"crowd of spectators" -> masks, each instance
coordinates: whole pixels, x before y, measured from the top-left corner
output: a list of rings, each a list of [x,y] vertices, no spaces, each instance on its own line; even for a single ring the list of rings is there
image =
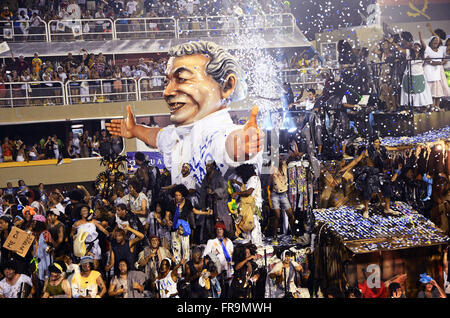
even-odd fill
[[[348,41],[342,40],[338,42],[337,53],[338,71],[331,74],[337,78],[341,79],[349,95],[370,95],[377,98],[382,102],[384,110],[390,112],[397,112],[414,108],[415,112],[443,111],[446,106],[440,105],[442,101],[450,96],[448,81],[448,70],[450,66],[448,58],[450,54],[450,42],[445,31],[439,29],[433,30],[429,23],[428,27],[431,37],[426,42],[419,31],[419,39],[414,39],[410,32],[404,31],[398,34],[390,30],[388,26],[384,24],[384,35],[378,46],[371,51],[367,47],[360,48],[352,47]]]
[[[17,21],[17,28],[28,34],[33,34],[33,28],[39,28],[41,24],[53,20],[84,19],[98,19],[105,18],[114,20],[121,19],[143,17],[165,17],[196,16],[233,15],[273,14],[277,13],[290,12],[290,5],[278,0],[240,0],[236,1],[224,0],[218,0],[201,2],[197,0],[178,0],[170,2],[155,0],[146,0],[142,1],[130,0],[45,0],[33,1],[21,0],[16,3],[16,7],[2,6],[0,16],[1,20],[12,20]]]
[[[24,58],[22,54],[16,57],[11,53],[12,61],[9,65],[4,64],[0,72],[0,106],[24,106],[57,105],[64,104],[62,86],[70,80],[68,93],[70,97],[69,104],[133,100],[137,99],[135,95],[137,82],[141,77],[154,77],[142,81],[140,89],[144,91],[143,98],[150,99],[161,95],[157,92],[163,90],[163,78],[164,70],[167,59],[163,57],[141,59],[131,64],[128,59],[114,62],[101,53],[95,54],[82,49],[79,55],[68,53],[67,57],[58,59],[53,57],[43,60],[36,51],[32,59]],[[11,85],[7,83],[21,82],[21,84]]]
[[[136,153],[135,160],[138,168],[124,179],[113,184],[113,195],[105,196],[103,192],[80,185],[70,191],[64,191],[41,184],[35,189],[26,185],[22,179],[15,188],[10,181],[5,189],[0,189],[0,214],[1,266],[0,297],[13,298],[103,298],[244,298],[291,297],[300,298],[315,297],[338,298],[405,298],[407,293],[405,282],[407,275],[403,274],[381,282],[383,286],[374,289],[368,288],[366,282],[341,290],[334,288],[314,292],[313,261],[305,263],[299,261],[295,252],[287,249],[273,259],[269,265],[264,263],[260,248],[264,247],[263,236],[273,236],[275,245],[276,236],[271,209],[286,209],[283,191],[286,184],[285,157],[281,161],[278,169],[274,168],[269,179],[257,176],[253,166],[246,164],[239,167],[227,180],[220,173],[214,162],[207,163],[207,174],[198,188],[195,183],[188,164],[184,165],[177,182],[172,184],[169,170],[161,171],[150,164],[142,153]],[[24,258],[20,257],[3,246],[13,226],[33,235],[36,239]],[[422,287],[417,298],[445,298],[449,293],[449,283],[445,278],[443,287],[426,273],[417,278]],[[239,202],[241,220],[234,217],[229,204],[230,198]],[[243,209],[249,209],[255,226],[250,229],[242,224],[248,222]],[[268,185],[271,190],[272,206],[268,204],[268,193],[264,190]],[[446,251],[444,258],[444,276],[448,267]],[[288,220],[291,228],[298,221]],[[298,218],[287,211],[290,218]]]
[[[92,136],[87,129],[82,133],[74,133],[70,131],[66,140],[63,140],[55,134],[38,139],[34,142],[28,144],[22,140],[18,135],[13,138],[7,137],[3,138],[0,151],[0,162],[25,162],[48,159],[56,159],[60,160],[64,158],[84,158],[106,156],[112,154],[118,154],[122,152],[123,144],[122,139],[115,136],[111,136],[106,130],[96,131]]]

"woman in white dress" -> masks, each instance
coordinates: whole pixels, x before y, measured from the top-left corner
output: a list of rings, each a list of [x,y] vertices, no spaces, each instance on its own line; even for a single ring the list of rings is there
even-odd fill
[[[101,259],[102,253],[99,243],[97,229],[103,232],[107,236],[109,236],[109,232],[95,219],[91,220],[90,218],[93,213],[90,213],[90,207],[87,205],[83,205],[81,208],[80,215],[81,219],[74,223],[71,234],[73,238],[80,233],[85,232],[89,233],[86,238],[85,242],[87,251],[86,255],[90,255],[94,260],[94,267],[97,271]]]
[[[433,104],[433,102],[429,86],[425,78],[423,65],[424,53],[426,46],[422,39],[420,32],[419,33],[421,43],[417,42],[414,43],[413,48],[409,49],[404,49],[396,43],[393,43],[396,48],[402,53],[411,64],[411,66],[407,65],[403,78],[402,83],[401,97],[400,102],[401,106],[408,106],[410,102],[412,106],[423,108],[427,107]]]
[[[439,37],[433,36],[425,50],[425,59],[426,59],[424,68],[425,76],[428,82],[433,100],[433,105],[436,110],[440,111],[439,105],[442,97],[450,96],[448,84],[443,71],[443,65],[447,62],[442,60],[446,54],[446,47],[441,45],[441,41]]]

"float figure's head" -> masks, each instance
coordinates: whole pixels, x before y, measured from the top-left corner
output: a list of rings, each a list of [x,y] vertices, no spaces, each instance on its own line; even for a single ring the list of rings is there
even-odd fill
[[[246,94],[246,90],[241,69],[235,59],[227,52],[213,42],[199,41],[182,44],[171,48],[169,52],[170,58],[167,65],[164,98],[169,105],[170,119],[176,126],[189,125],[217,111],[227,107],[230,102],[242,99]]]

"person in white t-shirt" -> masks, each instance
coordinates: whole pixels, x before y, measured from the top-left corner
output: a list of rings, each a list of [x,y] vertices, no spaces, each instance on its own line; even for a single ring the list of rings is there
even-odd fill
[[[34,287],[30,277],[26,275],[22,274],[16,273],[16,265],[12,261],[3,266],[3,273],[5,277],[4,279],[0,281],[0,298],[31,298],[32,294],[34,294]]]
[[[151,147],[156,148],[163,154],[164,162],[172,177],[172,184],[181,172],[182,164],[188,162],[192,167],[191,173],[199,186],[206,174],[206,162],[214,160],[223,174],[231,167],[235,167],[245,163],[258,164],[259,169],[262,165],[262,150],[264,143],[264,135],[257,125],[256,119],[258,112],[258,107],[254,106],[247,124],[243,126],[234,124],[228,111],[228,106],[231,101],[239,100],[245,96],[245,84],[241,80],[243,73],[234,58],[228,53],[213,42],[203,41],[195,41],[173,47],[169,52],[170,57],[166,73],[167,84],[164,91],[164,98],[168,104],[170,112],[170,119],[173,124],[162,129],[136,124],[131,106],[127,107],[128,117],[124,119],[113,120],[106,125],[110,133],[127,138],[137,137]]]
[[[123,204],[127,205],[129,200],[129,194],[125,194],[125,190],[123,186],[120,184],[118,184],[115,189],[114,203],[115,206],[118,206],[119,204]]]
[[[121,69],[122,73],[124,76],[125,77],[130,77],[132,76],[131,71],[131,69],[128,63],[128,59],[125,59]]]
[[[194,178],[190,173],[192,167],[188,164],[190,163],[185,163],[182,165],[181,174],[177,176],[176,175],[175,183],[174,183],[166,188],[166,192],[168,190],[174,189],[173,188],[180,184],[184,185],[189,192],[189,194],[187,197],[195,207],[195,203],[198,203],[198,199],[196,196],[196,182]]]
[[[137,11],[137,7],[138,3],[134,0],[130,0],[132,1],[128,1],[126,5],[127,11],[130,15]]]

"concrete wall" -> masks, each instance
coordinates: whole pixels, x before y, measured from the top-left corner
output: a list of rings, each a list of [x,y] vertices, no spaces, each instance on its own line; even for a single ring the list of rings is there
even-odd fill
[[[94,181],[99,173],[105,170],[105,167],[100,165],[100,159],[96,158],[87,158],[81,159],[72,160],[68,163],[57,165],[55,160],[45,160],[48,161],[53,161],[55,162],[38,166],[30,165],[26,165],[18,167],[1,167],[0,163],[0,187],[6,187],[6,182],[12,182],[15,187],[17,186],[18,180],[24,180],[27,185],[31,186],[35,186],[40,183],[49,184],[78,183]]]
[[[123,102],[86,104],[49,106],[20,107],[10,108],[4,108],[0,109],[0,125],[5,125],[31,123],[41,122],[64,121],[95,119],[108,119],[122,117],[126,114],[126,106],[131,105],[136,116],[163,114],[168,113],[167,105],[164,100],[152,100],[150,101],[145,101]]]

